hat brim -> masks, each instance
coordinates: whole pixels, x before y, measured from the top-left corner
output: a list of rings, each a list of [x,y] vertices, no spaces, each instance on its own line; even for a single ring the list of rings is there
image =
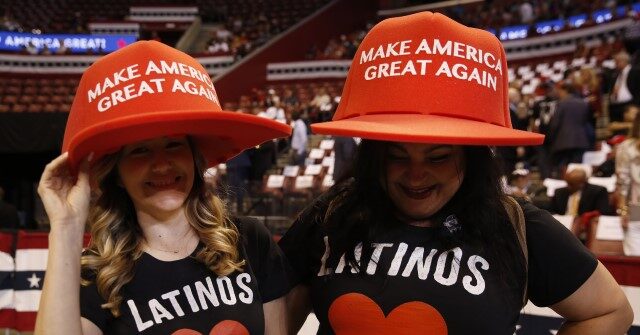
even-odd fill
[[[289,125],[261,117],[235,112],[223,111],[196,110],[177,113],[171,111],[136,115],[129,117],[123,117],[93,125],[84,129],[69,140],[69,160],[72,168],[76,167],[84,157],[93,152],[95,161],[104,155],[119,150],[122,146],[144,140],[162,136],[181,135],[190,135],[207,160],[207,165],[212,166],[225,161],[237,155],[244,150],[258,145],[266,141],[277,138],[290,136],[292,131]]]
[[[501,146],[524,145],[538,145],[543,143],[544,135],[510,128],[479,121],[436,115],[412,114],[371,114],[341,120],[312,124],[311,128],[314,133],[319,134],[356,137],[367,139],[398,142],[431,143],[466,145],[482,145]]]

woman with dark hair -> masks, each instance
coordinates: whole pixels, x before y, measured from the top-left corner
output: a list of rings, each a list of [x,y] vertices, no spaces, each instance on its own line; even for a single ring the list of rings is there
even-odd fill
[[[442,15],[426,12],[382,21],[370,31],[361,44],[348,75],[340,104],[332,121],[311,125],[315,133],[362,137],[352,171],[305,210],[279,242],[293,268],[294,288],[286,295],[290,319],[289,332],[295,332],[312,309],[320,322],[319,334],[514,334],[523,304],[529,299],[538,306],[548,306],[567,319],[558,334],[623,334],[630,326],[634,314],[622,290],[601,263],[567,230],[549,214],[528,203],[519,203],[504,194],[497,159],[489,146],[541,144],[544,136],[513,129],[509,119],[505,54],[499,41],[490,33],[460,25]]]
[[[279,334],[285,333],[284,295],[290,290],[285,276],[286,262],[264,226],[250,219],[232,217],[215,191],[206,185],[204,175],[207,169],[265,141],[290,135],[290,126],[254,116],[222,111],[207,71],[190,56],[157,42],[143,40],[96,61],[83,75],[69,116],[61,155],[45,167],[38,189],[51,224],[47,270],[35,330],[36,334]],[[81,252],[85,224],[91,229],[91,240],[86,250]]]

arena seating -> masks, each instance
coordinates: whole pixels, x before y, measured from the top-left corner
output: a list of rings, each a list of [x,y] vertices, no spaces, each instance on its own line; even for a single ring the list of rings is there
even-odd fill
[[[26,77],[0,78],[0,112],[68,112],[70,108],[80,78],[75,76],[55,77],[50,76],[44,77],[32,77]]]
[[[216,43],[227,43],[229,51],[210,52],[206,49],[200,52],[215,54],[233,54],[240,59],[253,50],[267,42],[271,38],[282,32],[328,2],[324,0],[302,1],[284,0],[271,0],[259,2],[218,0],[212,1],[199,0],[198,5],[201,13],[208,22],[222,22],[222,28],[227,36],[218,37],[212,35],[208,47]]]
[[[35,29],[49,33],[79,33],[86,32],[86,23],[90,20],[95,21],[100,20],[104,21],[109,20],[122,20],[128,12],[130,4],[133,2],[129,0],[115,0],[106,2],[102,1],[78,1],[56,0],[44,0],[22,1],[13,0],[5,2],[5,9],[20,25],[24,31],[31,31]]]

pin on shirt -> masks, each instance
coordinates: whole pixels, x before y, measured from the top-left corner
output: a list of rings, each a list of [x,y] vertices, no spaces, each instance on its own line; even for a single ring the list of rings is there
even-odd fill
[[[453,234],[461,230],[461,227],[455,215],[450,215],[444,220],[443,224],[450,234]]]

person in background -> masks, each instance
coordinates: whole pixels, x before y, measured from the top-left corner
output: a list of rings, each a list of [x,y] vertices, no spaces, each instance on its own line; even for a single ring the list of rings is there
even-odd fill
[[[631,130],[634,120],[640,109],[637,105],[629,104],[625,109],[623,113],[623,120],[620,122],[615,121],[609,123],[608,128],[610,132],[614,135],[624,135],[624,136],[628,135]]]
[[[555,84],[549,81],[545,81],[539,85],[538,88],[544,97],[540,100],[535,102],[533,108],[534,130],[543,135],[548,135],[551,118],[557,107],[557,98],[555,92]],[[535,147],[537,159],[537,165],[542,179],[549,178],[551,175],[552,168],[551,153],[551,143],[548,136],[546,136],[542,145]]]
[[[307,153],[308,137],[307,130],[307,126],[301,118],[300,113],[296,111],[292,112],[293,129],[293,133],[291,143],[291,161],[293,165],[304,166]]]
[[[523,304],[529,299],[536,305],[549,307],[566,319],[558,334],[624,334],[632,323],[633,311],[623,291],[605,267],[566,229],[548,213],[525,202],[520,203],[504,194],[500,168],[491,146],[535,145],[543,143],[543,135],[513,129],[509,117],[507,94],[508,86],[505,52],[499,40],[490,32],[466,27],[438,13],[423,12],[384,20],[371,29],[360,45],[348,74],[337,111],[330,122],[311,124],[316,134],[361,137],[362,141],[355,156],[352,172],[306,208],[279,242],[293,269],[291,281],[296,285],[286,296],[290,320],[288,333],[296,333],[312,309],[319,321],[318,334],[514,334]],[[491,62],[463,60],[433,45],[445,41],[464,46],[462,50],[481,50]],[[447,71],[461,63],[495,77],[495,85],[475,80],[462,80]],[[375,52],[395,45],[401,50],[381,59]],[[431,61],[423,73],[410,68],[426,58]],[[384,71],[384,64],[398,64],[405,72]]]
[[[42,50],[41,48],[39,55],[52,55],[52,52],[47,45],[48,44],[43,44]]]
[[[274,105],[269,106],[265,111],[265,117],[275,120],[282,123],[286,123],[286,120],[285,111],[282,104],[279,99],[272,104]]]
[[[530,183],[530,175],[529,170],[525,169],[517,169],[512,171],[507,178],[507,187],[505,191],[506,194],[516,197],[520,197],[525,199],[529,199],[528,190]]]
[[[515,169],[517,163],[525,160],[526,150],[524,146],[502,146],[497,148],[497,151],[503,162],[503,173],[508,174]],[[514,129],[527,130],[529,123],[527,118],[519,119],[517,113],[518,109],[518,105],[522,102],[521,95],[518,89],[514,88],[509,88],[509,108],[510,118]]]
[[[29,41],[26,45],[25,49],[28,54],[33,55],[38,55],[40,51],[40,50],[35,44],[33,41]]]
[[[616,194],[617,198],[616,204],[617,208],[617,212],[623,219],[623,224],[626,228],[629,220],[628,211],[628,206],[640,204],[640,117],[635,117],[628,137],[616,147],[615,169],[617,180]]]
[[[556,190],[551,200],[551,212],[556,214],[578,216],[586,212],[597,211],[603,215],[614,215],[615,211],[610,207],[607,189],[601,186],[588,183],[588,176],[584,169],[576,168],[567,173],[564,178],[568,185]]]
[[[588,105],[584,100],[577,97],[573,86],[566,82],[559,84],[556,90],[558,95],[559,100],[556,111],[551,118],[547,135],[549,139],[553,165],[552,175],[559,179],[563,176],[566,166],[570,163],[581,163],[584,152],[590,149],[590,138],[593,128],[590,122]]]
[[[243,213],[244,209],[244,197],[247,192],[248,182],[251,171],[251,161],[247,151],[245,151],[226,162],[227,181],[228,179],[230,197],[236,213]]]
[[[70,50],[64,42],[64,40],[62,39],[58,39],[58,42],[60,46],[55,52],[56,55],[60,55],[69,54],[70,52]]]
[[[623,113],[626,107],[630,104],[640,104],[640,65],[632,66],[630,56],[626,51],[622,51],[614,55],[615,64],[617,69],[610,96],[610,104],[609,109],[610,117],[610,121],[623,121]]]
[[[335,136],[334,139],[335,140],[334,147],[335,154],[334,161],[334,169],[333,174],[334,180],[342,180],[343,177],[347,175],[349,171],[352,167],[353,159],[355,155],[358,145],[356,141],[353,137]]]
[[[607,144],[611,147],[611,151],[607,153],[605,161],[601,164],[593,169],[593,177],[610,177],[615,175],[615,164],[616,158],[617,146],[625,140],[627,136],[621,135],[616,135],[607,140]]]

